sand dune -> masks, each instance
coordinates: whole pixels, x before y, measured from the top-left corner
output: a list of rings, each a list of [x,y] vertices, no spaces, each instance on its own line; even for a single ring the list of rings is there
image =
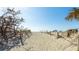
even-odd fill
[[[77,45],[75,45],[77,43],[77,39],[74,41],[73,40],[75,39],[75,37],[77,34],[73,37],[72,35],[73,38],[64,38],[66,39],[62,38],[57,39],[55,35],[49,35],[45,33],[37,32],[33,32],[31,37],[27,39],[26,38],[25,45],[24,46],[16,47],[11,49],[11,51],[76,51],[77,49]],[[70,43],[72,40],[73,42],[74,43],[76,43],[74,44]]]

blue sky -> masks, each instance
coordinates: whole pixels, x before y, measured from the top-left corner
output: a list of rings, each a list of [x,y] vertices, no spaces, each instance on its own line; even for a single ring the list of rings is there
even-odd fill
[[[69,7],[21,7],[23,8],[20,7],[16,9],[20,9],[22,14],[21,15],[25,20],[24,19],[24,23],[22,23],[23,26],[28,28],[32,30],[32,31],[36,31],[49,30],[49,31],[52,30],[56,30],[54,29],[61,30],[66,30],[72,28],[78,28],[79,26],[79,22],[78,21],[74,21],[70,22],[66,20],[65,21],[65,17],[69,14],[67,13],[73,8]]]

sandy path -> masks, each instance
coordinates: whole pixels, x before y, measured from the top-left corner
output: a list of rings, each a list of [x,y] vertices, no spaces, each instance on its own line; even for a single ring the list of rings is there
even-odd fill
[[[33,33],[31,37],[25,41],[25,45],[20,47],[16,47],[10,50],[13,51],[59,51],[66,50],[64,51],[68,50],[66,51],[72,51],[77,50],[77,46],[71,45],[70,44],[70,43],[62,38],[56,39],[56,37],[55,36],[51,36],[47,34],[43,33],[35,32],[37,33]]]

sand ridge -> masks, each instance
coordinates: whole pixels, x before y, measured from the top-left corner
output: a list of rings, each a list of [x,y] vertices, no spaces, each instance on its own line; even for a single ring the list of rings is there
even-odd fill
[[[70,38],[66,38],[66,40],[64,38],[60,38],[58,39],[56,38],[56,36],[53,35],[49,35],[45,33],[41,33],[41,32],[33,32],[32,35],[30,38],[26,39],[25,44],[24,46],[16,47],[15,48],[11,49],[11,51],[76,51],[77,50],[77,45],[73,45],[69,42],[68,41],[72,41],[73,39]],[[77,42],[74,42],[77,43]],[[67,41],[67,40],[69,40]]]

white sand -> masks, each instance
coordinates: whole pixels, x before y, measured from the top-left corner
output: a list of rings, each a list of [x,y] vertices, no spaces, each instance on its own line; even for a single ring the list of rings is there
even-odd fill
[[[51,35],[51,36],[45,33],[35,32],[32,33],[32,36],[29,39],[26,39],[25,44],[24,46],[16,47],[11,49],[11,51],[76,51],[77,50],[77,45],[73,45],[69,42],[68,41],[72,41],[75,38],[73,37],[73,39],[70,39],[70,38],[66,38],[66,40],[64,38],[60,38],[58,40],[55,35]],[[77,43],[77,41],[75,41],[75,43]],[[67,41],[67,40],[69,40]],[[73,43],[74,43],[74,42]]]

